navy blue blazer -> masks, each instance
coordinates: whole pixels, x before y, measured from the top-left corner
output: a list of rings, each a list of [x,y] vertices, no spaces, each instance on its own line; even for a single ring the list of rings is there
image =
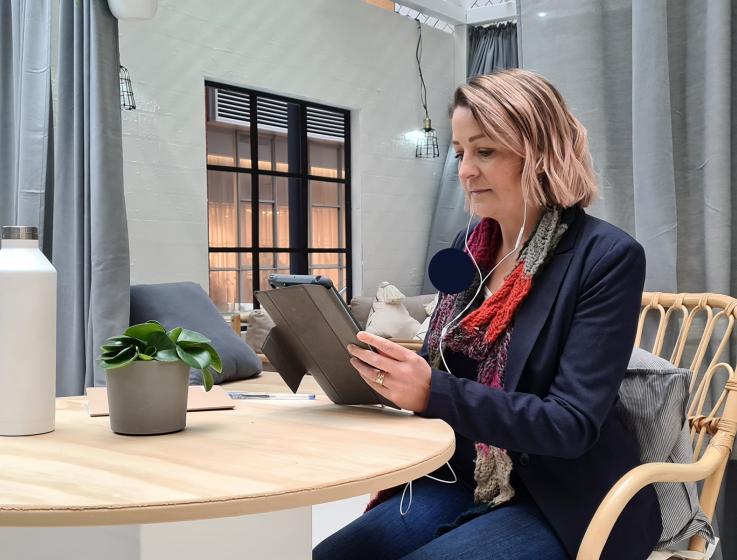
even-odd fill
[[[644,249],[625,232],[574,207],[563,212],[569,228],[560,241],[552,258],[534,279],[533,289],[516,313],[502,391],[475,382],[477,364],[464,356],[443,350],[451,373],[432,369],[429,405],[422,415],[445,420],[456,431],[457,449],[453,461],[471,468],[474,456],[473,441],[481,441],[507,450],[514,465],[515,476],[543,513],[572,557],[576,554],[588,524],[603,497],[623,474],[639,464],[635,440],[625,429],[614,406],[633,346],[645,275]],[[653,488],[649,485],[634,497],[617,522],[603,552],[602,559],[629,560],[646,559],[658,541],[662,530],[659,506]],[[464,230],[453,245],[463,247]]]

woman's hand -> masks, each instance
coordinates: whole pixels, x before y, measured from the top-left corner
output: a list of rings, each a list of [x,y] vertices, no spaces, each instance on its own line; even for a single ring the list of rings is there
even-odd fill
[[[374,390],[403,409],[421,413],[427,408],[430,392],[431,368],[425,360],[414,352],[384,338],[362,331],[357,334],[358,339],[374,348],[376,353],[351,344],[347,348],[352,357],[351,364]]]

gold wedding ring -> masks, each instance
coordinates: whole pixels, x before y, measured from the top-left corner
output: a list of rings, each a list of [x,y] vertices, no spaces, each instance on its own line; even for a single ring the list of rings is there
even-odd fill
[[[376,375],[375,382],[380,385],[384,387],[384,380],[386,373],[387,372],[381,371]]]

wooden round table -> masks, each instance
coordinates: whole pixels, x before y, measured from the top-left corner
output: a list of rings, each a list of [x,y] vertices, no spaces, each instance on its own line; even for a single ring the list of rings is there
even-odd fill
[[[235,409],[189,413],[185,431],[163,436],[122,436],[111,432],[108,417],[90,418],[84,397],[57,399],[56,431],[45,435],[0,439],[0,526],[29,526],[40,527],[156,523],[232,516],[295,508],[364,494],[412,480],[441,467],[452,455],[455,443],[453,431],[446,423],[387,409],[336,406],[319,394],[316,400],[238,400]],[[242,384],[239,389],[261,390],[258,386]]]

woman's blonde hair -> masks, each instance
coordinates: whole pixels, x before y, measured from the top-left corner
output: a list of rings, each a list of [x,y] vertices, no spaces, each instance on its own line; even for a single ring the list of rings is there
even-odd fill
[[[450,109],[451,116],[456,107],[467,107],[485,134],[523,159],[522,184],[532,202],[542,205],[587,206],[596,198],[598,190],[588,145],[586,129],[570,112],[558,90],[543,77],[531,71],[512,69],[474,77],[455,91]]]

